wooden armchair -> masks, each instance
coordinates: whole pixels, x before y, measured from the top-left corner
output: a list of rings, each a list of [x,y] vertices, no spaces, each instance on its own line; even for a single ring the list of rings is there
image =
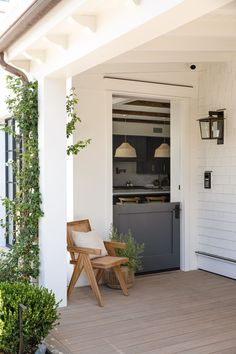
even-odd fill
[[[69,298],[74,287],[83,269],[87,276],[92,289],[97,299],[99,306],[103,306],[103,302],[98,285],[98,283],[102,276],[104,271],[111,268],[114,272],[119,282],[124,295],[128,295],[128,292],[124,278],[120,268],[120,265],[127,263],[129,259],[125,257],[117,257],[114,249],[124,249],[127,244],[116,242],[104,241],[104,244],[108,253],[108,256],[99,257],[101,253],[101,249],[93,249],[81,247],[76,247],[73,242],[72,235],[72,231],[76,231],[85,232],[91,231],[89,220],[80,220],[80,221],[67,222],[67,250],[69,251],[71,258],[70,263],[74,265],[73,273],[69,284],[67,293]],[[89,254],[97,255],[98,258],[90,259]],[[97,270],[96,277],[94,271],[94,270]]]

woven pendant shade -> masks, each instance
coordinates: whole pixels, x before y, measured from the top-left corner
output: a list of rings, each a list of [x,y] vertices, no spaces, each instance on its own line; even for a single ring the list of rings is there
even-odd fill
[[[155,150],[154,157],[159,158],[169,158],[170,156],[170,147],[167,143],[163,143]]]
[[[124,158],[136,158],[137,156],[135,148],[130,145],[129,143],[125,142],[124,142],[116,149],[115,153],[115,157]]]

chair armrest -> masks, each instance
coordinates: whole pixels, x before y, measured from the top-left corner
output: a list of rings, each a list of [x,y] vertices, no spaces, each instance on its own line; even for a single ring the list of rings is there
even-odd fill
[[[104,244],[107,251],[110,256],[116,256],[115,248],[116,249],[124,249],[126,248],[126,244],[125,243],[109,241],[104,241]]]
[[[106,246],[111,247],[115,249],[125,249],[126,247],[126,243],[119,242],[109,241],[104,241],[105,248]]]
[[[68,246],[67,249],[70,253],[71,252],[87,254],[101,255],[101,249],[95,249],[82,247],[72,246]]]

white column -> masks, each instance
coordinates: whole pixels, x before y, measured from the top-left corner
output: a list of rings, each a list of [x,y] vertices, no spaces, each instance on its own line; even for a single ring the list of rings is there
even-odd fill
[[[5,197],[5,132],[1,131],[0,132],[0,198]],[[6,245],[5,234],[5,230],[1,228],[0,229],[0,247],[4,247]],[[0,202],[0,219],[1,217],[4,221],[5,215],[5,207],[3,207],[1,200]]]
[[[66,81],[62,79],[45,78],[39,81],[39,138],[40,160],[40,184],[42,196],[42,207],[44,215],[40,222],[39,234],[40,244],[40,259],[41,263],[40,284],[54,292],[57,300],[62,300],[60,306],[66,306],[66,292],[67,288],[66,277],[67,268],[66,249]]]

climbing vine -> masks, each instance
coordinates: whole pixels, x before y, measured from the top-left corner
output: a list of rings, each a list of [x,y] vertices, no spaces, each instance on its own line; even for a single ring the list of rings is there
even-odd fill
[[[10,126],[0,128],[15,137],[16,145],[16,159],[7,162],[12,168],[15,177],[16,189],[16,194],[13,201],[6,197],[2,199],[2,203],[5,207],[7,219],[0,219],[1,226],[5,229],[9,236],[10,224],[15,223],[11,235],[15,241],[11,249],[6,253],[0,253],[0,281],[30,281],[37,278],[39,274],[39,257],[38,228],[39,220],[43,215],[41,208],[41,196],[39,186],[39,172],[38,129],[38,86],[37,81],[25,83],[19,78],[7,76],[7,88],[11,91],[11,95],[7,98],[6,103],[10,115],[14,118],[17,129],[13,130]],[[75,110],[75,106],[78,102],[74,89],[71,89],[66,101],[66,109],[69,120],[66,127],[66,134],[68,139],[73,133],[77,123],[81,121]],[[89,139],[67,146],[67,155],[76,154],[90,143],[91,139]]]
[[[11,249],[6,253],[1,254],[0,261],[0,280],[16,281],[15,280],[29,281],[39,276],[39,256],[38,233],[38,223],[43,214],[41,210],[41,196],[39,186],[39,168],[38,145],[38,86],[36,81],[25,83],[19,78],[7,76],[7,86],[11,93],[10,97],[7,98],[6,103],[10,115],[14,118],[17,128],[15,132],[11,127],[1,128],[7,130],[8,134],[13,134],[16,142],[16,160],[7,162],[12,167],[15,178],[16,188],[16,194],[13,201],[6,197],[1,200],[5,207],[8,223],[3,218],[0,225],[9,232],[9,223],[13,222],[15,227],[11,232],[15,241]]]
[[[77,113],[75,109],[76,104],[78,104],[78,99],[74,88],[72,88],[66,98],[66,110],[68,118],[68,122],[66,127],[66,131],[67,139],[74,133],[76,126],[77,123],[82,121],[81,120]],[[82,141],[82,140],[75,143],[67,147],[67,155],[74,155],[78,154],[78,152],[85,148],[91,141],[91,139],[87,139]]]

